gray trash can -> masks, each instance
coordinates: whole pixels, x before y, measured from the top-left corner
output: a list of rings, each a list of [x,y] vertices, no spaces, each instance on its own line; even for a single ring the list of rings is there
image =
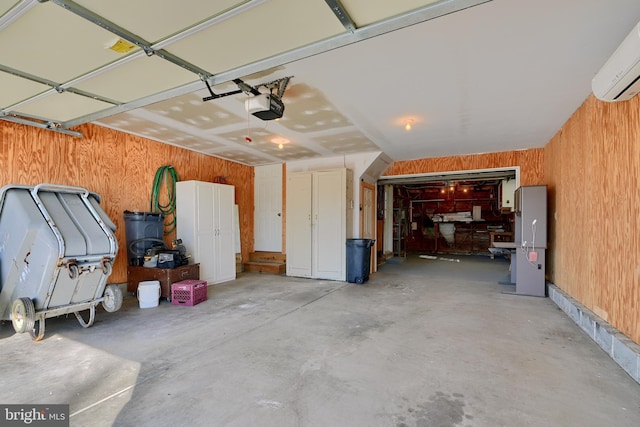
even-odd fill
[[[347,278],[347,282],[352,283],[362,284],[369,279],[371,248],[376,240],[370,239],[347,239],[346,245],[347,247],[347,269],[346,274]]]
[[[101,303],[107,312],[117,311],[122,303],[122,293],[117,284],[105,284],[111,273],[118,247],[114,232],[116,227],[100,206],[100,197],[84,188],[45,184],[35,186],[9,185],[0,189],[0,239],[3,243],[0,252],[0,320],[11,320],[16,332],[20,333],[29,332],[34,340],[43,339],[46,318],[74,313],[83,327],[91,326],[94,322],[96,306]],[[89,310],[89,320],[85,321],[79,312]]]
[[[164,243],[163,239],[164,231],[164,214],[152,212],[140,212],[124,211],[125,229],[126,240],[129,265],[134,266],[143,266],[145,253],[149,249],[155,244]]]

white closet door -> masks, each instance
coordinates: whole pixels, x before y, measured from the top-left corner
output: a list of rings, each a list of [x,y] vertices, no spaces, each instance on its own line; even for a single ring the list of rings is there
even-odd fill
[[[345,280],[346,223],[345,208],[346,199],[345,170],[332,170],[330,171],[318,171],[313,176],[313,210],[312,223],[314,248],[312,268],[312,277],[334,280]]]
[[[287,176],[286,201],[286,246],[287,261],[286,265],[287,275],[291,276],[306,277],[311,277],[312,273],[311,263],[312,259],[311,220],[311,197],[312,177],[312,173],[293,173]]]
[[[193,213],[196,217],[196,221],[195,229],[190,231],[194,236],[193,263],[200,263],[200,278],[209,282],[214,280],[216,276],[216,266],[211,260],[212,254],[215,254],[215,249],[216,229],[213,211],[214,205],[214,192],[211,184],[202,182],[194,182],[195,198],[195,208]]]
[[[235,279],[236,275],[234,240],[233,217],[234,195],[234,187],[229,185],[215,185],[214,216],[216,223],[216,235],[215,262],[217,273],[214,282],[219,283]]]
[[[260,166],[254,167],[254,251],[282,252],[282,164],[276,164],[274,165]]]

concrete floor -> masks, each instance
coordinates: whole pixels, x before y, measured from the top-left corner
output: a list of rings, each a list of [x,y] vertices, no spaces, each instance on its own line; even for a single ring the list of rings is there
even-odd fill
[[[45,340],[35,344],[27,334],[15,335],[9,322],[0,327],[0,403],[70,403],[72,426],[437,426],[638,426],[640,422],[640,387],[548,299],[503,294],[509,287],[496,283],[508,277],[508,265],[504,260],[473,257],[448,257],[461,262],[410,258],[406,263],[385,265],[364,285],[244,273],[234,282],[208,287],[209,300],[194,307],[174,306],[163,300],[158,308],[139,309],[135,298],[127,294],[123,308],[115,314],[98,310],[95,326],[84,330],[72,316],[48,320]]]

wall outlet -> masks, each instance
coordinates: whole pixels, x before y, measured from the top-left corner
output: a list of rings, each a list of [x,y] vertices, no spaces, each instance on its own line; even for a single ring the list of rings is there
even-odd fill
[[[528,253],[528,258],[529,262],[537,262],[538,258],[538,254],[536,251],[532,251]]]

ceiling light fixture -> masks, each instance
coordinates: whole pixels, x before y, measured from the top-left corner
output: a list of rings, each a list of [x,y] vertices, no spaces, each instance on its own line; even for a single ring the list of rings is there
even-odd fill
[[[288,144],[290,141],[287,139],[283,137],[276,137],[271,140],[272,143],[277,145],[280,150],[284,149],[284,145]]]
[[[405,115],[403,116],[399,116],[393,120],[393,125],[404,128],[407,132],[411,131],[416,124],[423,123],[424,121],[422,118],[416,115]]]

